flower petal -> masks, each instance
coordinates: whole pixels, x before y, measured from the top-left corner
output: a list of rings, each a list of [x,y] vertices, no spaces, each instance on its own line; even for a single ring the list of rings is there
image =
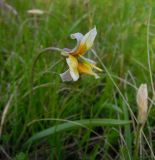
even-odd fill
[[[87,33],[83,38],[81,42],[81,45],[84,44],[86,45],[87,50],[91,48],[93,44],[95,38],[97,34],[97,32],[96,27],[94,28]]]
[[[104,71],[102,69],[98,67],[94,64],[91,64],[90,62],[91,67],[101,72]]]
[[[63,82],[68,81],[72,81],[73,80],[70,74],[70,71],[68,70],[64,72],[65,73],[60,74],[60,76]]]
[[[78,67],[79,73],[82,73],[92,75],[96,77],[94,78],[99,78],[99,77],[94,71],[93,73],[92,66],[90,64],[86,63],[78,63]]]
[[[76,47],[70,50],[69,53],[74,53],[78,48],[80,44],[83,37],[83,34],[82,34],[78,32],[78,33],[71,34],[71,38],[74,39],[78,40],[77,41],[77,43]]]
[[[70,53],[73,55],[79,56],[77,55],[82,55],[88,50],[92,47],[95,37],[96,37],[97,33],[96,27],[91,30],[86,34],[85,34],[81,40],[81,41],[79,45],[76,49],[77,50],[73,50],[75,51]]]
[[[97,70],[101,72],[102,70],[103,72],[103,70],[95,65],[96,63],[96,62],[90,59],[83,57],[85,56],[80,55],[80,57],[84,62],[85,63],[86,63],[91,66],[91,67],[96,69]]]
[[[83,34],[82,34],[78,32],[78,33],[71,34],[71,38],[74,39],[78,40],[76,41],[79,42],[82,40],[83,36]]]
[[[96,64],[96,62],[92,60],[81,55],[80,54],[80,58],[84,61],[92,64]]]
[[[69,67],[71,77],[72,77],[74,81],[77,81],[79,78],[78,65],[78,61],[77,60],[74,56],[70,55],[68,56],[70,57],[66,58],[66,61]]]

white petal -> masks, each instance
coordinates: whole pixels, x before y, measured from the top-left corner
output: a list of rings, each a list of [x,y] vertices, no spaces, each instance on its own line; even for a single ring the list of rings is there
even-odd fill
[[[64,72],[65,73],[60,74],[60,76],[63,82],[68,81],[72,81],[73,80],[70,74],[70,71],[68,70]]]
[[[77,41],[77,44],[75,48],[74,48],[69,52],[71,53],[75,52],[78,48],[80,44],[83,37],[83,34],[82,34],[78,32],[78,33],[71,34],[71,38],[74,39],[78,40]]]
[[[78,33],[71,34],[71,37],[72,39],[76,39],[78,42],[81,41],[82,37],[83,39],[83,34],[82,34],[78,32]]]
[[[86,45],[87,50],[91,48],[93,44],[95,38],[97,34],[97,32],[96,27],[91,30],[86,34],[84,36],[81,41],[81,44],[79,45]]]
[[[71,76],[74,81],[77,81],[79,78],[78,66],[78,62],[77,59],[73,56],[69,55],[68,59],[67,57],[66,60],[66,61],[69,67],[70,73]]]

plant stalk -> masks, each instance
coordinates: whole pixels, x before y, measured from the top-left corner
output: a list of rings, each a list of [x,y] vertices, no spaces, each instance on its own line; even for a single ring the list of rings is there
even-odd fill
[[[139,123],[137,127],[137,131],[135,136],[135,140],[134,151],[134,160],[139,160],[139,151],[141,139],[141,135],[143,130],[144,124]]]

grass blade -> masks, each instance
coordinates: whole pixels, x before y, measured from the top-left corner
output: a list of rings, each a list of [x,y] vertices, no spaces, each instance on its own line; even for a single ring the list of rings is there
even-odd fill
[[[36,140],[40,139],[53,134],[64,131],[71,129],[75,129],[81,127],[85,128],[89,127],[102,126],[108,126],[121,125],[125,125],[130,123],[130,121],[121,120],[111,119],[85,119],[83,120],[72,121],[64,122],[66,123],[56,125],[50,128],[44,130],[36,134],[29,139],[26,143],[26,145],[35,141]]]

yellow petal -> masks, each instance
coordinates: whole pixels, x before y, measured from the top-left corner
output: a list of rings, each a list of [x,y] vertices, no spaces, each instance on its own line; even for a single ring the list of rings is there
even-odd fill
[[[97,34],[97,32],[96,27],[94,28],[88,32],[88,33],[83,36],[79,45],[76,50],[73,50],[75,51],[71,53],[72,55],[77,56],[85,54],[85,52],[91,48],[93,44],[95,38]]]
[[[101,72],[104,71],[102,69],[98,67],[94,64],[90,63],[91,66],[97,70]]]
[[[94,68],[99,71],[102,72],[100,71],[104,71],[103,70],[95,65],[96,64],[93,60],[83,57],[85,56],[80,55],[80,57],[84,62],[85,63],[89,64],[92,68]]]
[[[78,63],[78,67],[79,73],[82,73],[92,75],[96,77],[94,78],[99,78],[99,77],[94,71],[93,73],[92,66],[86,63]]]
[[[73,80],[76,81],[79,79],[78,65],[78,61],[77,60],[74,56],[70,55],[68,56],[70,57],[66,58],[66,60],[69,67],[70,73],[70,74]]]
[[[87,50],[87,48],[85,44],[80,44],[76,51],[72,53],[71,54],[75,56],[83,55]]]

